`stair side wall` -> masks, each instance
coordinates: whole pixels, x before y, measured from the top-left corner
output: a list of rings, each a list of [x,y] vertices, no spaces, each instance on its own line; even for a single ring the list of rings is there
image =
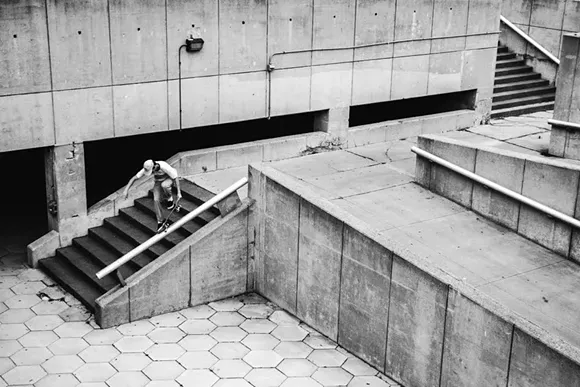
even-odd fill
[[[116,287],[96,300],[96,321],[103,328],[138,320],[245,293],[247,289],[248,267],[248,249],[247,224],[249,201],[245,200],[241,206],[224,217],[216,219],[132,276],[126,279],[127,287]]]

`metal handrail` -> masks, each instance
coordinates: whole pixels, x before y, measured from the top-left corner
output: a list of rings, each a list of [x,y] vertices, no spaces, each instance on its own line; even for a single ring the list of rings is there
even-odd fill
[[[96,273],[96,277],[100,279],[114,271],[159,241],[163,239],[189,221],[198,216],[203,212],[227,197],[229,195],[248,183],[248,178],[244,177],[197,208],[173,224],[166,230],[152,237],[100,271]]]
[[[557,120],[553,119],[549,119],[548,122],[550,124],[556,126],[564,127],[573,129],[578,130],[580,130],[580,124],[564,121]]]
[[[560,220],[576,228],[580,228],[580,221],[522,195],[467,170],[423,150],[413,146],[410,150],[418,155],[449,169],[457,173],[473,180],[499,192],[511,198],[538,210],[552,217]]]
[[[546,49],[537,42],[527,34],[503,16],[500,16],[500,20],[528,42],[554,62],[558,65],[560,65],[560,60],[557,58]]]

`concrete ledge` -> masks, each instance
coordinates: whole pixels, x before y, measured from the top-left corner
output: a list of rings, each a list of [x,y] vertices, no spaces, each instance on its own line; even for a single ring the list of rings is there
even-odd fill
[[[387,358],[387,363],[379,368],[402,384],[425,383],[425,374],[437,385],[439,380],[447,380],[449,385],[480,385],[492,380],[500,384],[519,385],[517,377],[507,373],[509,364],[513,367],[517,356],[519,368],[534,367],[534,360],[520,356],[510,344],[514,332],[522,332],[536,345],[544,346],[550,354],[543,369],[558,369],[561,374],[576,371],[580,363],[580,350],[528,320],[465,282],[431,263],[442,258],[430,258],[435,252],[416,242],[403,232],[391,232],[387,235],[376,232],[372,227],[325,199],[299,181],[269,166],[255,164],[250,166],[250,197],[256,200],[256,213],[263,210],[265,194],[271,186],[276,186],[281,209],[286,196],[294,197],[293,201],[313,207],[329,221],[320,224],[342,224],[342,227],[318,227],[318,236],[309,236],[324,244],[325,233],[342,232],[338,237],[342,242],[342,279],[339,283],[341,297],[337,313],[342,316],[355,315],[362,316],[356,324],[341,325],[340,318],[338,341],[348,350],[376,365],[376,359]],[[388,271],[386,281],[391,289],[388,299],[381,299],[390,306],[387,313],[389,322],[385,348],[374,343],[383,339],[383,330],[367,316],[363,308],[349,309],[349,293],[354,291],[359,299],[370,299],[376,288],[372,279],[381,266],[364,261],[365,270],[355,270],[345,252],[345,230],[353,229],[362,241],[372,241],[382,247],[374,253],[379,262],[386,264],[394,256],[392,270]],[[276,262],[278,257],[263,256],[263,246],[281,244],[287,234],[278,235],[271,233],[256,239],[256,258],[257,289],[268,298],[276,285],[260,275],[267,263],[260,258]],[[292,290],[297,304],[305,303],[304,297],[325,299],[323,289],[311,286],[308,293]],[[567,385],[550,383],[555,377],[546,372],[527,385]],[[306,323],[318,329],[325,327],[318,316],[303,314]],[[285,261],[302,260],[298,252],[287,251]],[[249,227],[264,227],[259,214],[249,220],[256,223]],[[302,240],[302,227],[295,226],[299,235],[292,240]],[[443,340],[449,348],[442,352]],[[473,379],[476,370],[483,372]],[[472,343],[486,343],[474,347]],[[374,329],[375,335],[366,335]],[[431,341],[426,343],[424,337],[429,337]],[[329,261],[325,258],[319,264]]]
[[[27,246],[27,253],[28,265],[36,269],[39,260],[46,258],[53,257],[56,253],[56,249],[61,248],[59,233],[53,230],[43,236],[33,242]]]
[[[580,216],[580,210],[577,206],[580,186],[580,162],[573,160],[555,159],[488,147],[477,146],[455,139],[433,135],[419,137],[418,147],[505,187],[572,217]],[[505,226],[547,248],[580,263],[580,233],[568,225],[489,188],[417,156],[416,167],[416,179],[418,183],[492,220]]]
[[[247,217],[251,200],[245,200],[240,206],[224,217],[217,218],[126,280],[127,286],[123,287],[118,286],[96,300],[96,322],[103,328],[137,320],[241,294],[246,292],[247,276]]]

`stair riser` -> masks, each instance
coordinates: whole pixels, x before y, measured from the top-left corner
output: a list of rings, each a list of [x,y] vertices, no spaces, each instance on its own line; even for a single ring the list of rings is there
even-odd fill
[[[501,61],[498,60],[496,64],[496,69],[503,69],[512,67],[523,66],[525,65],[525,61],[522,60],[514,62],[514,61],[505,62]]]
[[[524,81],[537,79],[541,79],[541,78],[540,74],[531,72],[530,73],[522,74],[518,76],[512,77],[505,79],[496,79],[494,83],[496,85],[500,85],[504,84],[509,83]]]
[[[498,70],[494,73],[496,77],[503,76],[511,75],[522,74],[532,73],[532,69],[529,67],[524,67],[522,68],[511,68]]]
[[[499,93],[507,92],[510,91],[523,90],[529,88],[534,88],[548,86],[549,82],[546,80],[540,80],[538,81],[533,83],[527,84],[519,84],[513,85],[507,84],[500,86],[496,86],[494,89],[494,94]]]
[[[529,107],[523,106],[519,109],[507,112],[493,112],[492,110],[491,117],[492,119],[501,118],[503,117],[514,116],[531,113],[548,110],[554,109],[554,104],[543,106],[535,106]]]
[[[555,94],[555,87],[547,90],[523,90],[519,92],[510,95],[494,96],[492,100],[493,103],[497,102],[508,101],[508,100],[522,98],[534,96],[540,96],[544,94]]]
[[[91,282],[93,286],[99,288],[103,294],[108,290],[105,284],[99,283],[99,281],[95,275],[98,270],[94,272],[87,271],[82,268],[77,266],[74,261],[72,261],[64,254],[57,253],[57,257],[67,262],[69,266],[75,269],[79,274],[79,275],[87,277]],[[109,283],[108,279],[106,282]]]
[[[497,52],[500,53],[508,53],[509,51],[507,47],[508,46],[501,46],[500,48],[499,46]]]
[[[521,101],[503,101],[505,102],[497,103],[498,104],[493,103],[492,108],[492,110],[504,109],[519,106],[524,106]],[[543,102],[549,102],[554,101],[555,97],[552,95],[548,95],[546,96],[540,96],[531,101],[527,101],[526,104],[535,104]]]
[[[516,54],[512,53],[498,53],[497,57],[497,61],[513,59],[516,59]]]

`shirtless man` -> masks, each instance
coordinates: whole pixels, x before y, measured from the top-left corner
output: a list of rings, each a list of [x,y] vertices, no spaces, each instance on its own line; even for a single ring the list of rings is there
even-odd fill
[[[161,205],[161,201],[162,197],[168,197],[168,210],[172,210],[177,204],[177,202],[182,198],[177,170],[164,161],[145,160],[143,167],[136,175],[131,178],[126,187],[124,192],[125,198],[127,198],[129,189],[135,181],[143,177],[153,174],[155,182],[153,191],[154,197],[154,204],[158,228],[159,233],[164,223]],[[174,201],[172,190],[174,184],[177,191],[177,195]]]

